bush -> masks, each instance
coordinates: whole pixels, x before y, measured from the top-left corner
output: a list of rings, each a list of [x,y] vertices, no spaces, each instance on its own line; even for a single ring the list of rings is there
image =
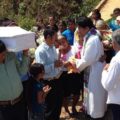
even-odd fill
[[[25,29],[30,30],[32,25],[34,25],[36,16],[39,16],[44,20],[48,21],[48,16],[52,14],[53,15],[55,16],[56,20],[61,19],[59,18],[63,18],[65,19],[69,17],[75,18],[80,16],[83,15],[88,15],[101,0],[3,0],[1,1],[0,2],[0,16],[4,17],[15,18],[18,24]],[[17,5],[18,7],[15,6]]]
[[[36,25],[35,24],[35,19],[34,18],[30,18],[25,16],[18,16],[17,18],[17,22],[19,26],[27,30],[31,30],[32,26]]]

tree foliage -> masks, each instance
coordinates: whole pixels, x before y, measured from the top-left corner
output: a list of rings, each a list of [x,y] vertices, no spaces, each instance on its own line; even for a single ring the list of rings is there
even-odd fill
[[[8,17],[14,19],[21,25],[21,22],[23,22],[27,24],[29,24],[29,23],[33,25],[35,21],[36,17],[38,17],[38,16],[43,19],[47,21],[48,16],[50,15],[54,15],[56,19],[71,17],[75,18],[84,15],[88,15],[89,12],[97,5],[100,0],[0,0],[0,16],[3,17]],[[27,29],[31,28],[30,27],[30,25],[28,25]],[[23,27],[25,26],[23,25],[22,25]],[[28,22],[26,22],[27,20]]]

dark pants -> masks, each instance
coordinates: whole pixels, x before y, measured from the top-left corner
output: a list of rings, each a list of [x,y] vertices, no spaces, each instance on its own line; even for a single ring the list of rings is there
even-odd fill
[[[30,120],[45,120],[44,113],[45,112],[40,112],[42,113],[30,113]]]
[[[111,59],[115,56],[115,52],[112,48],[111,50],[104,51],[106,55],[106,63],[110,63]]]
[[[62,82],[61,78],[62,80],[62,74],[61,77],[59,79],[55,79],[50,81],[45,80],[45,84],[51,86],[52,89],[50,91],[47,96],[45,101],[46,103],[45,120],[59,120],[60,115],[61,111],[62,104],[63,98],[63,91],[62,86]]]
[[[25,113],[24,112],[25,108],[23,100],[21,100],[21,101],[17,103],[14,105],[8,105],[6,106],[0,105],[0,120],[25,120]]]
[[[112,111],[113,116],[113,120],[120,120],[120,105],[116,104],[110,104],[109,106]]]
[[[25,106],[25,112],[24,110],[25,114],[25,120],[28,120],[28,103],[27,96],[28,84],[29,80],[24,81],[22,82],[23,88],[23,95]]]

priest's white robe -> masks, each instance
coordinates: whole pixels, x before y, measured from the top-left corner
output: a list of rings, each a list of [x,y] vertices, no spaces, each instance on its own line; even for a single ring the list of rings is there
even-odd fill
[[[106,92],[102,86],[101,81],[101,77],[103,69],[105,63],[99,61],[100,57],[105,54],[104,53],[104,52],[102,43],[97,35],[92,35],[91,35],[87,40],[85,35],[85,41],[84,39],[83,47],[81,57],[81,59],[77,59],[76,64],[76,65],[80,72],[81,71],[88,67],[89,67],[90,71],[89,70],[88,87],[88,94],[86,99],[85,97],[85,105],[88,116],[89,115],[93,118],[98,118],[103,117],[106,109],[106,96],[107,98]]]

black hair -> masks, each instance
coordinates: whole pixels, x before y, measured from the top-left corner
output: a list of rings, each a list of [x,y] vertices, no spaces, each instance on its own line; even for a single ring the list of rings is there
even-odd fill
[[[30,68],[29,72],[32,77],[35,78],[41,73],[44,71],[44,68],[43,64],[38,63],[34,63]]]
[[[0,53],[1,53],[7,50],[5,45],[0,39]]]
[[[113,11],[113,13],[118,12],[120,12],[120,8],[115,8]]]
[[[94,9],[92,12],[95,14],[97,19],[101,19],[101,14],[99,10],[98,9]]]
[[[91,19],[85,16],[81,17],[79,17],[77,21],[78,26],[83,27],[81,28],[89,27],[90,29],[94,27],[95,29],[95,27]]]
[[[68,25],[70,23],[74,23],[75,25],[75,19],[71,18],[68,18],[67,21]]]
[[[55,34],[55,30],[53,30],[48,28],[46,29],[45,29],[43,34],[45,39],[46,39],[48,35],[51,37]]]
[[[64,26],[67,27],[67,25],[65,21],[63,20],[59,20],[59,23],[57,24],[61,24],[60,23]]]

